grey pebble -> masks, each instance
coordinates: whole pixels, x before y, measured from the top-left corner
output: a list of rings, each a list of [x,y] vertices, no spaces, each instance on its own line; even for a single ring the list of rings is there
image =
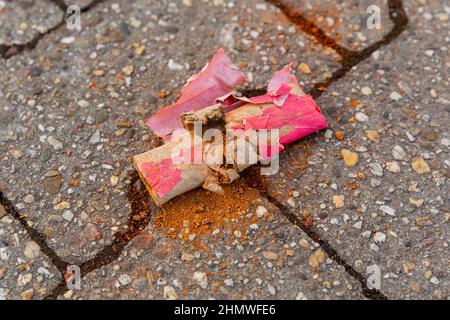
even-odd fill
[[[100,135],[100,131],[98,130],[90,137],[89,142],[92,145],[98,144],[100,141],[101,136]]]
[[[51,159],[52,155],[52,149],[48,146],[44,146],[40,154],[39,159],[41,162],[45,162]]]

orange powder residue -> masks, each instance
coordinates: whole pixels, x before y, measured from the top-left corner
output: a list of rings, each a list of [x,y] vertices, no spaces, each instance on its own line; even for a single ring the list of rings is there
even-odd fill
[[[199,188],[182,195],[172,200],[163,206],[154,219],[153,224],[156,229],[165,233],[170,237],[186,240],[191,240],[197,247],[201,247],[200,242],[207,236],[208,240],[220,237],[225,230],[229,231],[232,237],[236,237],[236,230],[240,232],[240,239],[246,239],[246,232],[251,224],[256,222],[258,219],[253,209],[249,215],[249,208],[256,209],[257,205],[256,200],[261,198],[259,192],[255,189],[249,187],[243,178],[228,185],[222,185],[224,191],[224,195],[218,194]],[[212,234],[215,229],[221,230],[218,234]]]

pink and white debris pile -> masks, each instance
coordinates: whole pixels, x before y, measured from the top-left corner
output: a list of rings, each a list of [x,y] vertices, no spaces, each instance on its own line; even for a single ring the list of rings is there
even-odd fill
[[[291,64],[276,73],[269,82],[266,94],[254,97],[240,97],[234,90],[245,81],[245,77],[220,48],[212,59],[199,74],[192,76],[183,88],[179,100],[172,105],[163,108],[146,121],[147,126],[159,137],[163,138],[164,144],[147,152],[133,157],[134,164],[156,204],[160,206],[176,196],[200,186],[215,192],[223,192],[220,184],[233,182],[244,169],[255,163],[254,158],[247,156],[243,162],[238,155],[242,148],[248,148],[241,154],[254,153],[258,160],[266,163],[284,149],[285,145],[326,127],[327,123],[318,106],[310,96],[304,94],[296,78],[291,72]],[[221,134],[227,138],[220,141],[216,138]]]

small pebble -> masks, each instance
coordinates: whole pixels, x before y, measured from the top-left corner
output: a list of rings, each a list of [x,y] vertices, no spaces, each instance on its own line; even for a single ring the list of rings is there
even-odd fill
[[[405,158],[406,154],[405,150],[401,147],[401,146],[397,145],[392,149],[392,154],[395,159],[398,160],[403,160]]]
[[[264,257],[269,260],[277,260],[278,258],[278,254],[274,252],[268,251],[264,251],[263,254]]]
[[[295,207],[296,205],[295,200],[291,197],[289,197],[287,201],[287,202],[291,207]]]
[[[390,98],[395,101],[397,101],[401,99],[403,97],[397,92],[395,91],[390,94]]]
[[[386,205],[381,205],[379,209],[384,213],[391,216],[395,216],[396,212],[394,209]]]
[[[60,210],[69,209],[71,207],[70,203],[66,201],[63,201],[53,206],[53,209],[56,210]]]
[[[433,275],[430,279],[430,282],[435,285],[439,285],[440,281],[435,277]]]
[[[78,106],[79,106],[83,108],[85,108],[89,106],[90,104],[88,101],[84,100],[80,100],[79,102],[78,100],[78,104],[77,102]]]
[[[324,251],[320,248],[319,247],[309,258],[309,265],[314,268],[316,268],[325,261],[326,257],[326,255]]]
[[[264,206],[258,206],[258,208],[256,210],[256,215],[260,218],[264,216],[264,215],[268,213],[267,207],[266,209]]]
[[[401,169],[397,161],[392,161],[394,162],[386,162],[386,167],[388,171],[395,173],[399,173],[401,170]]]
[[[66,44],[70,44],[74,42],[75,41],[75,37],[71,36],[67,37],[65,37],[61,39],[61,43]]]
[[[225,279],[224,282],[225,285],[229,287],[233,287],[234,286],[234,282],[233,279]]]
[[[415,171],[419,174],[423,174],[431,171],[426,161],[421,157],[414,159],[413,162],[411,164],[414,171]]]
[[[122,274],[124,275],[120,275],[118,279],[121,284],[125,286],[131,283],[132,281],[132,280],[130,276],[126,274]]]
[[[39,254],[41,250],[40,246],[35,242],[33,241],[27,241],[25,246],[24,253],[25,256],[31,259],[34,258],[36,258]]]
[[[350,167],[355,166],[358,161],[358,154],[347,149],[342,149],[341,152],[341,154],[346,165]]]
[[[369,120],[368,116],[364,113],[362,112],[357,112],[355,116],[356,120],[360,122],[365,122]]]
[[[65,210],[62,215],[62,216],[66,221],[70,222],[72,221],[74,216],[72,212],[73,211],[67,210]]]
[[[382,166],[378,163],[371,163],[367,166],[369,167],[372,174],[376,176],[381,177],[383,174],[383,170]]]
[[[61,150],[63,148],[63,144],[58,140],[55,137],[51,136],[47,138],[47,142],[52,146],[55,151]]]
[[[34,289],[30,289],[25,291],[20,294],[21,298],[21,300],[31,300],[33,297],[34,293]]]
[[[31,194],[28,195],[24,197],[24,202],[28,204],[29,204],[33,203],[34,199],[34,196]]]
[[[115,176],[111,176],[110,181],[111,186],[113,187],[117,186],[117,185],[119,181],[119,177]]]
[[[373,187],[377,187],[381,185],[381,180],[376,178],[372,178],[370,181],[370,185]]]
[[[334,204],[336,208],[342,208],[344,205],[344,196],[342,195],[336,195],[334,196],[333,197],[333,204]]]
[[[361,90],[362,94],[366,95],[367,96],[372,94],[372,91],[370,87],[365,86],[365,88],[364,86]]]
[[[311,70],[307,63],[302,63],[298,66],[298,70],[304,74],[310,74],[311,72]]]
[[[131,65],[124,67],[122,70],[125,75],[128,76],[132,75],[134,71],[134,67]]]
[[[276,294],[276,290],[272,285],[268,284],[268,290],[269,292],[272,296]]]
[[[379,135],[377,131],[373,130],[367,130],[366,133],[368,139],[376,143],[379,143],[380,141]]]
[[[98,144],[100,142],[101,134],[100,136],[100,131],[98,130],[90,137],[89,142],[92,145]]]
[[[180,71],[184,69],[184,67],[180,64],[176,63],[173,59],[170,59],[168,63],[168,68],[173,71]]]
[[[163,293],[163,298],[166,300],[176,300],[178,297],[174,288],[170,286],[164,286]]]
[[[206,289],[208,284],[208,279],[206,273],[199,271],[195,271],[193,275],[193,279],[202,289]]]
[[[376,232],[374,235],[374,240],[379,243],[382,243],[386,241],[386,235],[384,233],[380,232]]]

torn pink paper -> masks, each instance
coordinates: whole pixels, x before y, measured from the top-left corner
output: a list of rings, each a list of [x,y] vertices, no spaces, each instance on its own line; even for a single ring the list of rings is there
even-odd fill
[[[288,64],[282,69],[275,73],[275,74],[268,83],[267,93],[263,95],[249,98],[245,97],[240,97],[235,94],[235,92],[232,92],[216,99],[216,102],[222,104],[222,108],[225,113],[233,110],[241,106],[246,103],[261,104],[273,103],[278,106],[282,106],[286,100],[289,94],[304,95],[304,93],[300,86],[296,77],[292,73],[292,64]]]
[[[246,102],[244,98],[240,99],[236,98],[235,92],[231,92],[221,97],[218,97],[215,101],[215,103],[220,103],[223,111],[225,113],[229,112],[245,104]]]
[[[249,117],[244,119],[241,125],[232,127],[233,130],[248,130],[253,129],[260,130],[279,129],[287,127],[290,129],[284,135],[280,136],[278,146],[265,145],[262,150],[267,150],[266,155],[270,157],[278,153],[283,150],[283,145],[290,143],[319,130],[326,128],[327,124],[326,119],[320,111],[320,109],[310,95],[305,95],[300,87],[297,79],[291,72],[293,66],[287,65],[281,70],[277,72],[273,78],[269,81],[267,93],[261,96],[246,98],[237,97],[236,99],[240,101],[244,101],[251,104],[265,104],[272,103],[276,106],[264,110],[261,115]],[[229,102],[231,98],[227,98]]]
[[[160,137],[164,137],[170,135],[176,128],[183,128],[180,120],[180,116],[183,112],[196,111],[207,107],[213,104],[217,98],[230,93],[237,86],[245,82],[245,77],[243,73],[239,71],[222,49],[219,49],[212,59],[210,63],[206,65],[200,73],[191,77],[183,88],[181,93],[181,97],[175,104],[165,107],[147,120],[146,125],[154,131],[154,133]]]
[[[159,197],[162,197],[172,190],[181,180],[181,170],[174,167],[170,158],[169,159],[165,159],[160,162],[146,162],[141,165],[141,170],[146,180],[150,185],[152,189],[156,192]]]
[[[273,103],[278,106],[282,106],[293,89],[288,85],[286,84],[281,84],[281,86],[275,91],[266,93],[265,95],[250,98],[246,99],[249,103],[258,104],[262,104]]]
[[[276,92],[284,85],[286,85],[292,88],[292,93],[298,95],[303,95],[303,92],[301,88],[295,75],[292,74],[292,64],[289,64],[276,73],[272,79],[269,82],[267,90],[269,94]]]
[[[251,117],[244,119],[242,126],[244,130],[254,129],[258,130],[265,129],[279,129],[288,126],[294,127],[288,133],[280,137],[279,142],[283,145],[290,143],[312,133],[327,127],[326,118],[322,115],[318,106],[310,96],[299,96],[290,94],[282,107],[275,106],[271,108],[265,109],[261,115]]]

